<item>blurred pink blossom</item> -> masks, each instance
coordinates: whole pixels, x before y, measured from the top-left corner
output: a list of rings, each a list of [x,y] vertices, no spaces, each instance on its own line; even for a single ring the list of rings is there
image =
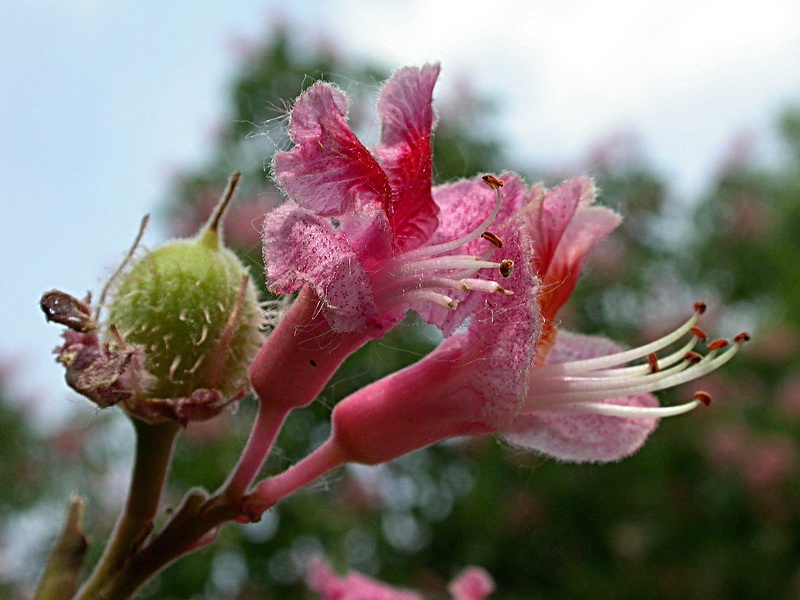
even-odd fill
[[[393,587],[356,572],[352,572],[345,576],[337,576],[323,559],[317,558],[311,562],[307,578],[308,586],[320,596],[321,600],[423,600],[422,596],[416,592]],[[448,587],[453,600],[485,600],[494,589],[494,582],[485,570],[475,567],[470,567],[453,579]]]

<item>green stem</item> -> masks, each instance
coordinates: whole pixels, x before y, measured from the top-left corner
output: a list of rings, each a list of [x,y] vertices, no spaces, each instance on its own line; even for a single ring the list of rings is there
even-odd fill
[[[34,600],[69,600],[76,591],[79,581],[79,574],[88,546],[88,541],[82,530],[83,525],[84,507],[83,500],[76,498],[71,498],[64,527],[42,575]]]
[[[222,496],[215,496],[207,500],[203,491],[195,490],[188,493],[184,501],[165,527],[145,545],[140,548],[127,564],[112,577],[100,591],[99,597],[105,600],[125,600],[132,597],[139,589],[157,573],[182,556],[205,546],[213,540],[215,530],[240,516],[239,502],[234,502]]]
[[[130,488],[127,501],[104,552],[94,571],[74,600],[92,600],[99,597],[98,592],[114,574],[118,572],[133,555],[151,531],[170,463],[175,439],[180,428],[177,423],[171,422],[152,425],[132,417],[137,439],[135,458]]]

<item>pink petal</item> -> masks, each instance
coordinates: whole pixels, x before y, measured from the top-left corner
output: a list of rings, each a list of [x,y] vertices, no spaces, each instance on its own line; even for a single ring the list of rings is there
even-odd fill
[[[496,198],[495,193],[479,178],[461,180],[434,188],[433,195],[441,210],[439,218],[440,224],[429,244],[436,244],[455,240],[471,232],[492,212]],[[418,307],[418,311],[426,321],[441,328],[445,336],[450,336],[463,322],[470,315],[482,305],[485,299],[484,294],[456,291],[449,291],[449,295],[460,302],[456,311],[430,304]],[[500,211],[490,231],[501,234],[508,229],[507,220],[518,211],[525,201],[526,186],[523,180],[515,174],[504,173],[499,177],[505,182],[501,191],[503,201]],[[481,256],[492,247],[490,243],[480,238],[452,253]],[[507,257],[508,248],[495,250],[492,260],[498,261]],[[498,278],[504,288],[509,280]],[[523,262],[530,263],[526,257]],[[519,222],[515,221],[518,228]]]
[[[435,119],[432,104],[432,91],[439,73],[439,65],[427,65],[421,68],[407,67],[396,72],[383,88],[377,104],[378,113],[381,119],[381,143],[373,150],[388,177],[393,193],[388,208],[389,218],[394,235],[394,247],[401,251],[415,248],[423,244],[436,229],[438,208],[431,197],[432,165],[431,130]]]
[[[638,450],[657,425],[657,419],[638,418],[634,419],[587,414],[566,413],[555,410],[526,411],[516,417],[501,433],[508,442],[518,447],[535,450],[563,461],[574,462],[610,462],[622,459]],[[576,334],[559,330],[556,342],[548,357],[548,362],[557,363],[611,354],[621,349],[618,345],[606,338]],[[635,396],[611,399],[605,402],[622,405],[648,407],[659,406],[657,401],[651,394],[640,394]],[[536,390],[530,389],[528,395],[535,394]]]
[[[518,265],[508,279],[503,279],[503,286],[515,293],[512,297],[501,294],[483,295],[484,306],[473,315],[464,343],[469,353],[474,353],[479,357],[474,364],[470,387],[483,397],[482,421],[495,427],[507,422],[516,412],[525,395],[528,369],[532,361],[542,323],[536,299],[539,287],[524,259],[530,243],[522,228],[510,228],[505,237],[507,256]]]
[[[596,194],[593,181],[586,177],[579,177],[567,181],[542,195],[542,188],[534,188],[531,193],[532,202],[524,211],[528,219],[528,227],[536,248],[536,270],[542,277],[547,273],[563,235],[578,209],[583,206],[587,206],[593,202]]]
[[[471,567],[466,569],[453,580],[447,588],[454,600],[483,600],[494,591],[495,586],[492,578],[484,569],[477,567]]]
[[[306,283],[310,284],[325,304],[326,315],[333,329],[342,332],[355,330],[364,326],[368,320],[377,318],[378,312],[372,296],[371,282],[359,259],[343,234],[334,230],[328,219],[320,217],[290,201],[267,214],[263,228],[263,250],[270,290],[275,293],[288,293],[296,290]]]
[[[547,301],[556,310],[565,304],[574,289],[582,269],[595,245],[606,238],[622,221],[622,216],[610,209],[600,206],[582,207],[577,211],[563,233],[552,258],[547,273],[548,281],[560,283],[551,289]]]
[[[297,144],[291,151],[276,153],[274,160],[274,175],[282,189],[300,205],[322,216],[340,216],[360,206],[378,204],[387,208],[391,198],[389,182],[380,166],[351,130],[346,122],[347,100],[339,89],[328,83],[318,82],[305,91],[298,99],[291,113],[290,137]]]
[[[614,462],[635,453],[658,424],[656,419],[633,419],[587,414],[570,414],[553,411],[540,411],[521,414],[501,433],[508,442],[517,447],[534,450],[563,461],[572,462]],[[612,399],[606,402],[613,404],[648,407],[659,406],[657,401],[650,393],[629,397]]]
[[[395,588],[361,574],[353,572],[344,577],[337,576],[323,559],[312,560],[307,578],[308,587],[319,594],[321,600],[423,600],[421,596],[411,591]]]

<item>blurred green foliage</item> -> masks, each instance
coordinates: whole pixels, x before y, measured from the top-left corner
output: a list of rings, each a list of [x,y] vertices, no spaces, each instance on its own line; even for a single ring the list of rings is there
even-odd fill
[[[515,450],[492,438],[454,442],[426,449],[375,469],[347,469],[281,503],[258,524],[225,527],[217,543],[171,566],[141,596],[173,600],[188,598],[308,598],[301,571],[311,555],[323,552],[340,568],[355,568],[395,584],[417,588],[432,598],[444,597],[445,581],[468,564],[482,565],[497,579],[497,599],[788,599],[800,595],[800,528],[798,454],[800,435],[800,378],[797,373],[800,296],[800,112],[788,113],[779,127],[785,146],[778,161],[764,166],[739,153],[720,168],[704,196],[691,202],[673,196],[667,181],[653,171],[630,140],[616,139],[595,149],[580,168],[596,177],[605,203],[619,209],[627,219],[594,258],[563,316],[563,326],[634,344],[671,327],[687,315],[694,300],[707,299],[712,306],[703,326],[729,336],[750,327],[756,341],[722,371],[700,382],[716,397],[712,408],[663,423],[638,455],[613,465],[568,465]],[[353,98],[351,121],[358,132],[375,134],[368,100],[375,84],[388,76],[384,68],[341,59],[333,48],[296,48],[289,30],[276,30],[265,44],[251,49],[231,87],[231,107],[209,162],[179,176],[166,206],[177,233],[193,232],[233,169],[244,172],[244,184],[227,227],[228,238],[252,264],[254,275],[264,280],[257,239],[260,215],[280,200],[267,177],[271,153],[287,146],[284,130],[287,103],[319,77],[339,83]],[[411,317],[383,340],[370,344],[348,360],[316,404],[291,416],[264,473],[283,470],[325,438],[331,406],[353,390],[418,359],[436,344],[436,334]],[[437,182],[510,167],[552,183],[574,173],[536,173],[501,154],[486,103],[463,90],[455,97],[441,99],[434,151]],[[167,502],[174,502],[192,485],[219,486],[244,443],[255,406],[246,399],[237,414],[190,426],[179,445]],[[49,484],[41,475],[17,493],[36,445],[19,416],[2,408],[14,438],[4,439],[2,520],[31,506]],[[92,537],[101,541],[111,524],[110,509],[92,486],[104,477],[98,468],[80,478],[82,492],[91,491]],[[86,438],[119,426],[119,419],[99,419],[83,431]],[[691,388],[660,396],[664,403],[691,396]],[[79,453],[89,464],[98,447],[87,444]],[[47,478],[58,481],[56,469],[44,469]],[[120,461],[106,457],[108,469]]]

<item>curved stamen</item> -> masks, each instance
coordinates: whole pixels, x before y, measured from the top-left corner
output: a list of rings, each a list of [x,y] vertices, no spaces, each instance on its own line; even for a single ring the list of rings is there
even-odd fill
[[[680,405],[661,407],[646,407],[619,405],[597,402],[574,403],[564,405],[558,409],[572,412],[586,413],[625,418],[662,418],[684,414],[703,404],[700,400],[696,399]]]
[[[390,296],[384,305],[386,308],[408,302],[431,302],[449,309],[456,309],[459,301],[443,294],[424,288],[420,288],[403,293]]]
[[[500,263],[484,261],[475,256],[469,255],[457,255],[453,256],[444,256],[428,258],[423,260],[412,262],[407,262],[404,260],[400,266],[393,270],[393,275],[397,276],[402,275],[412,275],[421,274],[428,271],[474,269],[478,270],[483,268],[496,269],[500,268]]]
[[[552,377],[540,378],[536,376],[531,378],[531,389],[536,390],[538,386],[550,384],[550,389],[541,393],[532,393],[524,404],[527,409],[545,409],[551,407],[560,407],[575,403],[581,403],[652,392],[676,386],[701,377],[724,365],[736,354],[747,338],[736,337],[735,342],[721,353],[713,350],[699,362],[679,369],[674,366],[664,378],[665,371],[639,377],[626,378],[622,381],[612,378],[578,378],[572,381],[566,381],[562,378]],[[690,361],[688,357],[682,365],[688,365]],[[559,391],[553,391],[560,385],[564,388]]]
[[[407,252],[402,255],[405,260],[412,260],[444,253],[449,252],[469,243],[470,242],[481,237],[498,215],[502,202],[502,198],[500,186],[489,186],[496,190],[496,199],[494,207],[491,213],[476,227],[469,233],[458,239],[430,246],[424,246],[412,251]]]
[[[649,360],[647,364],[642,364],[625,367],[619,367],[599,370],[593,372],[593,377],[615,377],[627,375],[645,375],[654,372]],[[691,351],[696,345],[698,341],[697,337],[693,336],[686,344],[674,352],[664,357],[658,357],[657,362],[658,370],[662,371],[666,368],[684,359],[685,355]],[[647,356],[655,356],[654,354]]]
[[[696,308],[694,313],[685,323],[669,334],[648,344],[633,349],[595,358],[544,365],[537,369],[540,375],[567,375],[611,367],[629,362],[646,356],[668,346],[678,340],[694,326],[702,312]]]

